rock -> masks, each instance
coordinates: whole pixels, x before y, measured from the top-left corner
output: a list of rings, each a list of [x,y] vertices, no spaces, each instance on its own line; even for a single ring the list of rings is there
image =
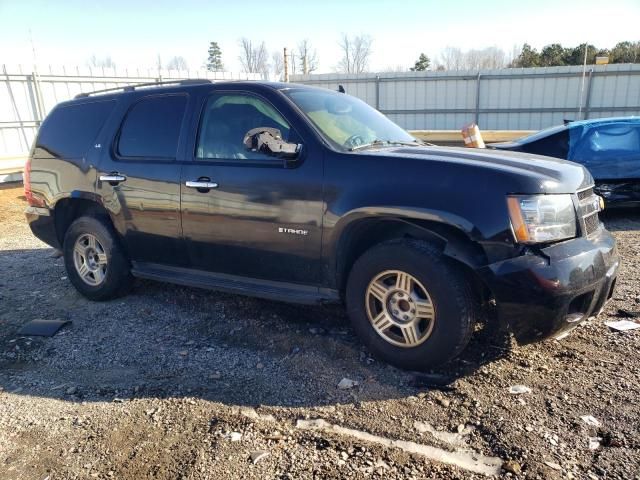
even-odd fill
[[[524,385],[514,385],[510,387],[509,392],[511,394],[515,394],[515,395],[519,394],[523,394],[530,393],[531,389],[528,387]]]
[[[545,465],[554,470],[561,471],[562,469],[562,467],[558,464],[553,462],[545,461]]]
[[[343,451],[340,454],[341,458],[346,461],[347,459],[348,461],[349,456],[347,452]]]
[[[262,369],[264,368],[264,364],[260,362],[258,362],[256,366],[257,369]]]
[[[358,385],[360,383],[359,382],[349,379],[345,377],[338,383],[337,388],[342,389],[349,389],[354,387]]]
[[[518,462],[511,460],[504,462],[503,466],[502,464],[502,469],[507,472],[517,475],[518,475],[522,472],[521,466]]]
[[[68,395],[75,395],[77,392],[77,388],[74,386],[70,386],[72,387],[67,388],[65,392]]]
[[[188,351],[187,350],[183,350],[179,352],[178,351],[179,355],[184,356],[188,355]]]
[[[602,437],[589,437],[588,440],[588,446],[589,450],[597,450],[601,445],[602,439],[603,441]]]
[[[588,425],[598,427],[602,424],[596,419],[596,418],[590,415],[586,415],[580,417],[583,422]]]
[[[374,467],[376,468],[380,468],[384,470],[389,470],[390,468],[388,464],[381,459],[379,457],[375,462]]]
[[[238,432],[230,432],[232,433],[228,434],[228,437],[230,441],[235,442],[240,441],[242,438],[242,434]]]
[[[259,450],[255,451],[252,451],[250,454],[251,461],[255,464],[262,460],[268,456],[269,456],[269,452],[264,450]]]
[[[436,401],[442,405],[443,407],[447,408],[449,407],[451,402],[446,398],[436,397]]]

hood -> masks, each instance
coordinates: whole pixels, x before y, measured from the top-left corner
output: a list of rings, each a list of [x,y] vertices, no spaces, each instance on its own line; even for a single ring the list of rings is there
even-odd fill
[[[392,158],[396,161],[421,161],[465,167],[473,175],[473,170],[493,176],[510,177],[513,185],[512,193],[573,193],[577,190],[593,184],[593,179],[587,170],[581,165],[565,160],[520,152],[459,147],[382,147],[382,148],[362,150],[355,153]]]

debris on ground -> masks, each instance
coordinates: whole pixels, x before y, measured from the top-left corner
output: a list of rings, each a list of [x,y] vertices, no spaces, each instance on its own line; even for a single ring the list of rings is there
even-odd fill
[[[65,320],[55,319],[51,320],[41,319],[37,319],[24,323],[16,334],[24,336],[39,336],[50,337],[54,335],[63,327],[71,323],[69,320]]]
[[[302,430],[318,430],[340,435],[352,437],[362,441],[379,444],[391,448],[396,448],[408,453],[420,455],[434,461],[451,464],[468,471],[490,476],[499,474],[502,468],[503,462],[499,457],[489,457],[467,450],[449,451],[428,445],[421,444],[411,441],[397,440],[372,434],[362,431],[331,424],[322,419],[314,419],[310,420],[298,420],[295,427]]]
[[[621,331],[625,331],[632,330],[640,328],[640,324],[632,321],[626,320],[621,320],[617,321],[612,321],[604,322],[605,325],[614,330]]]
[[[269,456],[269,452],[264,450],[260,450],[256,451],[252,451],[250,454],[250,457],[253,464],[257,464],[260,461],[264,459],[268,456]]]
[[[528,387],[523,385],[514,385],[509,388],[509,393],[514,395],[530,393],[531,391],[532,390]]]
[[[583,422],[588,425],[598,427],[602,424],[596,418],[590,415],[586,415],[580,417]]]
[[[358,382],[345,377],[341,379],[337,386],[338,389],[350,389],[358,385],[360,383]]]

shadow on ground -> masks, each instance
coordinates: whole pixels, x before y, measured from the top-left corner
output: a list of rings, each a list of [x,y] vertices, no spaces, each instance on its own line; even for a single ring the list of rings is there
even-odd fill
[[[426,388],[455,389],[456,379],[473,374],[480,366],[510,354],[510,337],[493,319],[480,325],[470,345],[460,358],[426,375],[418,375],[396,369],[370,357],[354,335],[341,306],[299,306],[140,280],[130,295],[110,302],[90,302],[79,295],[67,280],[61,258],[55,258],[52,248],[0,252],[0,386],[9,392],[77,401],[108,401],[117,398],[154,397],[198,397],[229,404],[288,406],[319,406],[338,403],[406,397]],[[22,324],[36,318],[72,320],[72,324],[50,338],[16,336]],[[345,376],[361,384],[350,391],[337,389],[336,385]]]

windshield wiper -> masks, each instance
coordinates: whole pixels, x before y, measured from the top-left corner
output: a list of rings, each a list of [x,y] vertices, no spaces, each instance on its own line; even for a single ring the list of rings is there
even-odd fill
[[[349,151],[354,151],[358,150],[375,146],[380,146],[385,144],[387,142],[382,140],[377,139],[370,142],[355,146],[350,148]]]
[[[392,145],[415,146],[419,146],[422,144],[417,141],[412,141],[390,140],[384,140],[376,139],[371,142],[355,146],[350,148],[349,151],[354,151],[372,147],[386,145]]]

